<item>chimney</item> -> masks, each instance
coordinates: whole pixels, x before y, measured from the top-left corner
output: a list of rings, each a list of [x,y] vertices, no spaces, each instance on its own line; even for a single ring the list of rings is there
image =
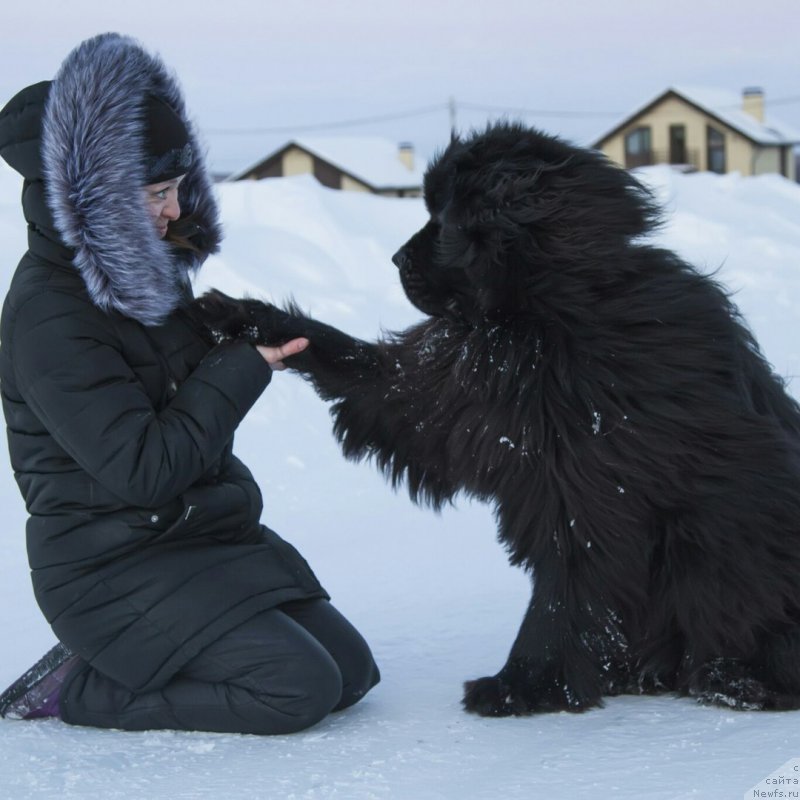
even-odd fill
[[[414,147],[412,143],[408,142],[402,142],[399,144],[398,151],[399,159],[409,171],[413,171],[414,167]]]
[[[742,110],[753,117],[760,122],[764,123],[764,94],[763,89],[756,87],[747,87],[742,91],[743,99]]]

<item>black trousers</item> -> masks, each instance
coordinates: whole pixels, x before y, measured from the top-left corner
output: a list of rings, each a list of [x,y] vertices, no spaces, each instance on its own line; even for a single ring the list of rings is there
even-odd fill
[[[263,612],[226,634],[192,659],[168,684],[158,691],[136,694],[81,662],[65,681],[60,698],[61,719],[71,724],[131,730],[160,729],[196,730],[261,734],[285,734],[306,729],[332,712],[355,704],[381,679],[367,643],[354,627],[325,599],[291,603]]]

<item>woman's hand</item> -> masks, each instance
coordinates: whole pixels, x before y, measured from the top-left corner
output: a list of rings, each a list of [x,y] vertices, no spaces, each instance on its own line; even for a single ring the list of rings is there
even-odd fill
[[[295,338],[279,346],[272,347],[261,345],[256,345],[256,348],[266,361],[269,363],[273,370],[283,370],[287,367],[283,362],[283,360],[304,350],[309,344],[309,340],[305,338]]]

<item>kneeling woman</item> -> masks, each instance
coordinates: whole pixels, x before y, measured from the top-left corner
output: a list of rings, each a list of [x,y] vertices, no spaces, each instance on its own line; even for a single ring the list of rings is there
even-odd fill
[[[268,734],[298,731],[359,700],[380,678],[364,638],[330,605],[328,596],[298,551],[260,523],[262,499],[249,469],[232,454],[233,433],[284,359],[308,344],[300,339],[278,348],[257,348],[243,342],[210,347],[182,309],[191,294],[189,275],[219,246],[220,230],[211,186],[176,83],[161,62],[128,38],[107,34],[86,41],[69,55],[55,79],[23,89],[0,113],[0,154],[24,176],[23,205],[30,244],[14,275],[1,318],[0,378],[12,466],[28,509],[27,546],[36,600],[61,642],[0,697],[0,715],[19,718],[59,716],[68,723],[135,730],[165,728]]]

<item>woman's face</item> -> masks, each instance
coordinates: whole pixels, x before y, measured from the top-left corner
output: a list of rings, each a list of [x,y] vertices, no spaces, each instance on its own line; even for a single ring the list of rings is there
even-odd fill
[[[181,213],[178,198],[178,187],[185,176],[180,176],[168,181],[145,185],[144,188],[147,210],[154,224],[159,238],[166,236],[168,223],[178,219]]]

